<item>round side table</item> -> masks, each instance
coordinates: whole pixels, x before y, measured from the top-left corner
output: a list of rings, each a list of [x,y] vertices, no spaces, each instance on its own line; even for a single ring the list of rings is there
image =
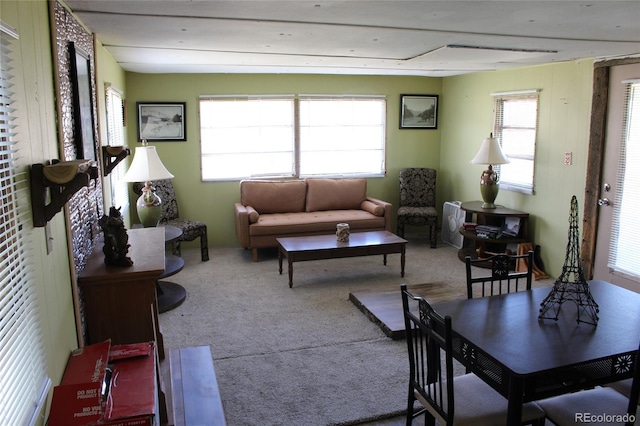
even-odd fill
[[[165,312],[179,306],[186,298],[186,289],[180,285],[174,282],[159,280],[157,283],[157,293],[158,309],[159,313]],[[165,254],[165,272],[159,277],[162,279],[176,274],[182,270],[184,266],[184,259],[178,256],[171,254]],[[165,244],[171,243],[182,235],[182,229],[169,225],[161,225],[165,230]]]

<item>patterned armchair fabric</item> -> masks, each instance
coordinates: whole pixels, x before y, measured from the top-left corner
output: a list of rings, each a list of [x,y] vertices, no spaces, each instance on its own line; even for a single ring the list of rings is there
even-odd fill
[[[432,249],[436,247],[436,228],[438,220],[438,215],[435,207],[436,201],[436,170],[428,168],[405,168],[400,170],[399,174],[400,196],[399,207],[397,215],[397,233],[400,237],[404,237],[404,229],[405,225],[418,226],[429,226],[429,234]]]
[[[173,186],[171,180],[158,180],[151,183],[156,190],[156,193],[160,198],[162,202],[162,216],[160,222],[169,225],[174,226],[181,229],[183,233],[176,241],[172,243],[172,251],[174,255],[180,256],[180,241],[192,241],[200,237],[202,261],[209,261],[207,234],[207,227],[203,222],[183,219],[179,217],[178,207]],[[143,183],[134,183],[133,187],[135,194],[141,194],[141,190],[144,185]]]

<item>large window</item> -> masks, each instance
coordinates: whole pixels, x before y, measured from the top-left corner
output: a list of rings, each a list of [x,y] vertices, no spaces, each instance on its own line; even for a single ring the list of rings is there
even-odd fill
[[[125,145],[124,134],[124,105],[121,92],[110,84],[106,84],[105,90],[107,129],[108,145],[115,146],[121,146]],[[128,184],[123,179],[125,172],[124,166],[120,166],[113,169],[109,175],[111,191],[111,205],[117,207],[121,207],[121,214],[124,216],[129,207],[129,203]]]
[[[16,137],[21,133],[14,127],[18,109],[12,96],[15,90],[14,83],[12,52],[12,43],[17,37],[16,31],[0,21],[0,197],[1,201],[0,222],[0,425],[15,425],[32,424],[37,420],[36,415],[46,397],[50,382],[46,374],[34,273],[32,265],[33,260],[26,237],[29,233],[24,231],[25,226],[31,226],[27,172],[26,167],[17,165],[18,143]]]
[[[203,96],[200,100],[200,114],[202,173],[202,180],[232,180],[248,178],[328,176],[383,176],[385,168],[385,134],[386,102],[384,97],[358,96],[337,96],[289,95],[266,97],[219,97]]]
[[[509,158],[510,163],[495,167],[500,176],[500,188],[532,194],[534,190],[534,173],[538,110],[538,95],[537,90],[512,93],[494,94],[495,100],[494,135],[498,140],[504,153]]]

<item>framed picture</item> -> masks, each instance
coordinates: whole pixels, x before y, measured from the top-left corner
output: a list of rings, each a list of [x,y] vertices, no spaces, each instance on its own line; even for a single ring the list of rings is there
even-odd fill
[[[85,159],[96,160],[96,151],[94,133],[93,108],[93,103],[91,82],[90,55],[72,42],[69,43],[70,67],[70,74],[72,87],[74,127],[74,138],[76,146],[76,153],[77,159]]]
[[[157,141],[186,141],[186,102],[137,102],[138,140]]]
[[[400,129],[437,129],[438,95],[401,95],[400,116]]]

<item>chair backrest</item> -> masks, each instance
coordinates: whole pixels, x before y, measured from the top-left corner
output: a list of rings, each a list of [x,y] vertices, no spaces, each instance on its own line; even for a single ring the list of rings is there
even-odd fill
[[[155,189],[155,193],[159,196],[162,202],[162,211],[161,222],[165,222],[169,220],[177,219],[179,216],[178,207],[175,195],[174,188],[170,179],[153,181],[152,185]],[[133,191],[140,196],[142,187],[144,187],[144,183],[137,182],[133,184]]]
[[[400,198],[399,205],[413,207],[435,207],[436,203],[436,170],[429,168],[404,168],[399,171],[399,188]]]
[[[511,255],[503,254],[498,254],[483,258],[473,259],[469,256],[465,257],[467,286],[467,295],[468,299],[475,297],[482,297],[521,291],[530,290],[532,282],[533,260],[533,250],[525,254],[515,254]],[[526,270],[520,272],[515,270],[517,263],[526,264]]]
[[[421,402],[426,403],[425,408],[430,413],[443,425],[450,425],[453,421],[455,407],[454,402],[453,348],[451,326],[451,318],[439,315],[424,298],[413,295],[408,291],[406,285],[402,283],[401,288],[405,326],[410,368],[410,387],[420,395]],[[445,354],[445,372],[442,371],[441,352]]]

